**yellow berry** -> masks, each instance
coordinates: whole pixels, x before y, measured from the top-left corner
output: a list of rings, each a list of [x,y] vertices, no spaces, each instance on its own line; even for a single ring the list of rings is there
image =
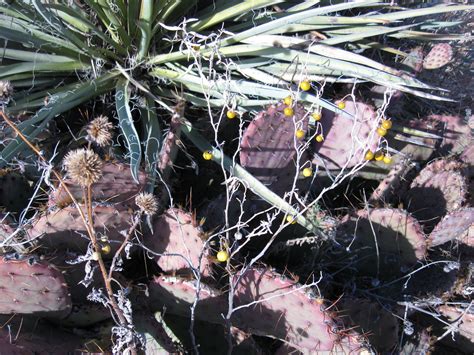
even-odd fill
[[[299,86],[301,90],[306,91],[310,90],[311,87],[311,83],[309,81],[305,80],[305,81],[300,82]]]
[[[203,158],[206,160],[211,160],[213,156],[212,152],[210,151],[207,151],[203,152]]]
[[[232,119],[236,117],[236,112],[232,110],[228,110],[226,114],[227,118]]]
[[[296,220],[293,216],[289,215],[286,217],[286,221],[291,224],[296,224]]]
[[[284,115],[289,117],[293,116],[293,109],[290,107],[286,107],[284,110]]]
[[[311,177],[313,174],[313,170],[310,168],[304,168],[302,172],[304,177]]]
[[[293,102],[293,100],[291,96],[286,96],[288,97],[285,97],[283,101],[287,106],[291,106]]]
[[[320,143],[324,141],[324,137],[321,135],[317,135],[315,138],[316,141]]]
[[[387,130],[385,128],[381,127],[377,128],[377,131],[378,135],[382,137],[386,135],[387,134]]]
[[[192,46],[192,49],[195,51],[199,51],[200,49],[200,45],[195,44],[195,45]]]
[[[392,157],[389,155],[385,155],[383,158],[383,162],[386,164],[390,164],[392,161]]]
[[[376,161],[380,161],[383,160],[384,156],[383,152],[380,151],[375,154],[375,159]]]
[[[220,262],[225,262],[229,259],[229,255],[227,251],[221,250],[217,253],[217,260]]]
[[[106,254],[106,255],[110,253],[111,249],[111,248],[110,244],[107,244],[103,245],[101,249],[102,253]]]
[[[337,105],[339,109],[344,109],[346,106],[345,102],[343,101],[339,101]]]
[[[391,128],[392,126],[392,121],[388,120],[382,120],[381,127],[387,130]]]
[[[97,252],[93,252],[92,256],[92,260],[97,261],[99,260],[100,254]]]
[[[372,160],[374,157],[374,153],[370,150],[368,150],[365,156],[365,159],[368,161]]]
[[[297,139],[301,139],[304,138],[305,134],[304,130],[300,129],[298,129],[297,131],[296,129],[295,135]]]
[[[312,115],[312,116],[315,120],[316,121],[322,120],[321,119],[321,113],[317,112],[314,112]]]

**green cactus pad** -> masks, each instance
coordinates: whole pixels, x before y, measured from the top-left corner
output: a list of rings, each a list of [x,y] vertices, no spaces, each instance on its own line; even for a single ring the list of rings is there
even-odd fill
[[[363,210],[343,218],[337,231],[338,239],[349,248],[350,252],[354,254],[354,267],[362,274],[377,276],[381,278],[398,274],[404,269],[413,266],[426,255],[426,243],[425,236],[417,220],[412,217],[409,213],[403,210],[387,208],[379,209]]]
[[[19,313],[26,314],[38,312],[44,312],[69,311],[71,307],[70,295],[62,273],[50,265],[37,262],[32,258],[26,259],[9,259],[5,257],[0,257],[0,314],[4,314]]]

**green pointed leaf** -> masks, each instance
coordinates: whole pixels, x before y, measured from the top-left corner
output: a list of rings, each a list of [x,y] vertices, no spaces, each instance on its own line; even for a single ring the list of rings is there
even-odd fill
[[[141,159],[141,151],[140,138],[135,128],[132,115],[129,104],[130,99],[128,90],[129,88],[129,80],[122,78],[117,81],[115,97],[116,103],[116,108],[119,120],[119,126],[126,142],[130,164],[131,172],[134,179],[138,184],[138,175]]]

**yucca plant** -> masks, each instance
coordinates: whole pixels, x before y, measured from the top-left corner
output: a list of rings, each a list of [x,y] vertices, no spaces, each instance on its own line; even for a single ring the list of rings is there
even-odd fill
[[[30,116],[17,126],[30,141],[37,137],[55,117],[82,105],[103,98],[107,105],[114,104],[133,175],[136,179],[139,167],[144,163],[152,181],[156,175],[157,160],[178,90],[181,100],[221,115],[227,111],[249,111],[288,96],[290,89],[300,102],[311,106],[341,112],[331,100],[300,89],[298,83],[315,81],[338,82],[369,81],[426,98],[442,100],[435,92],[440,89],[421,82],[407,73],[382,64],[357,53],[362,49],[373,49],[404,56],[404,52],[378,42],[382,37],[419,39],[442,39],[448,37],[415,29],[430,23],[426,18],[433,14],[471,9],[470,5],[440,6],[409,10],[375,1],[350,2],[328,5],[320,1],[291,1],[269,0],[241,1],[126,1],[122,0],[50,1],[3,1],[0,6],[0,36],[3,40],[0,79],[14,88],[14,95],[3,101],[6,114],[13,115],[26,112]],[[245,180],[267,200],[289,212],[289,206],[211,145],[192,129],[192,122],[182,119],[179,127],[201,150],[213,150],[213,158]],[[0,166],[5,167],[13,158],[27,148],[23,141],[17,139],[8,142],[0,153]],[[434,22],[429,29],[439,29],[450,24]],[[401,21],[420,17],[419,22],[407,25]],[[133,107],[139,101],[139,114],[132,112]],[[351,115],[342,111],[350,119]]]

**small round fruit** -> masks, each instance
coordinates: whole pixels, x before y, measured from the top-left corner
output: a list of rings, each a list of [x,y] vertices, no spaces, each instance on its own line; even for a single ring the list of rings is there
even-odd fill
[[[222,250],[217,253],[217,260],[220,262],[225,262],[229,259],[229,255],[227,251]]]
[[[300,129],[298,129],[297,131],[296,129],[295,135],[297,139],[301,139],[305,137],[305,133],[304,130]]]
[[[203,158],[206,160],[211,160],[213,156],[212,152],[210,151],[204,151],[203,154]]]
[[[337,103],[337,107],[342,110],[343,109],[347,106],[346,105],[344,101],[341,101]]]
[[[320,143],[324,141],[324,137],[321,135],[317,135],[315,138],[316,141]]]
[[[99,260],[100,256],[101,255],[97,252],[93,252],[92,255],[92,260],[97,261]]]
[[[104,243],[108,242],[108,237],[106,235],[102,235],[100,238],[100,241]]]
[[[391,128],[392,126],[392,121],[388,120],[384,120],[386,119],[382,120],[381,127],[387,130]]]
[[[373,159],[374,159],[374,153],[370,150],[369,149],[365,155],[365,160],[369,161]]]
[[[226,114],[227,118],[230,119],[234,119],[236,116],[236,112],[232,110],[228,110]]]
[[[291,107],[286,107],[284,110],[284,115],[288,117],[294,116],[293,115],[294,111],[293,110]]]
[[[289,215],[286,217],[286,221],[291,224],[296,224],[296,220],[293,216]]]
[[[293,101],[292,97],[290,96],[286,96],[288,97],[285,97],[283,101],[285,105],[290,106],[292,105]]]
[[[383,160],[384,156],[383,152],[377,152],[375,155],[375,159],[376,161],[380,161]]]
[[[104,245],[103,245],[101,249],[102,253],[106,255],[110,253],[111,249],[111,248],[110,244],[106,244]]]
[[[382,137],[386,135],[387,133],[387,129],[383,128],[384,127],[381,127],[377,128],[377,131],[378,135]]]
[[[311,177],[313,175],[313,171],[312,168],[304,168],[302,172],[303,176],[306,177]]]
[[[321,120],[321,113],[317,112],[315,112],[312,114],[312,118],[313,117],[315,121],[317,121]]]
[[[383,158],[383,162],[386,164],[390,164],[392,161],[392,157],[389,155],[385,155]]]
[[[301,82],[300,82],[299,86],[301,90],[306,91],[310,90],[311,86],[311,83],[309,81],[305,80]]]

